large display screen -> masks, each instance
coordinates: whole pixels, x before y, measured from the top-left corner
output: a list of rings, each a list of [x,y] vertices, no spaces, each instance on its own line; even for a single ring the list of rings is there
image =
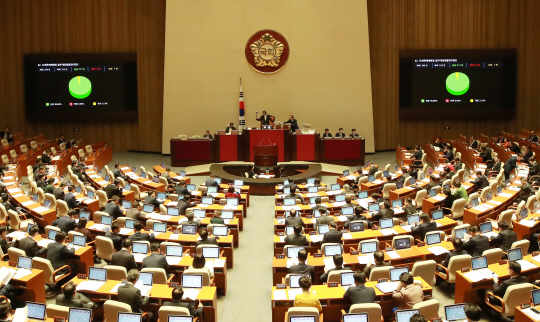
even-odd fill
[[[515,50],[415,50],[415,51],[400,51],[400,116],[416,118],[421,117],[445,118],[478,116],[487,117],[508,117],[514,115],[516,91],[516,59]]]
[[[25,102],[27,119],[39,121],[56,120],[128,120],[137,118],[138,103],[137,78],[137,57],[133,52],[126,54],[66,54],[24,55],[25,86]]]

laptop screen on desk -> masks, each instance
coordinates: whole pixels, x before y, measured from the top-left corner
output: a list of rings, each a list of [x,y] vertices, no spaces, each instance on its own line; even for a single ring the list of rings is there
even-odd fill
[[[165,192],[158,192],[157,195],[157,199],[164,200],[168,197],[167,196]]]
[[[45,199],[44,202],[44,207],[50,209],[52,202],[51,200],[47,199]]]
[[[330,189],[332,191],[340,190],[341,189],[340,184],[336,183],[337,184],[331,184]]]
[[[166,232],[167,228],[167,223],[159,222],[154,222],[153,225],[153,229],[155,232],[162,233]]]
[[[283,190],[283,194],[290,194],[290,187],[284,187]]]
[[[142,314],[140,313],[127,313],[119,312],[117,322],[142,322]]]
[[[89,220],[90,214],[90,212],[86,211],[81,211],[79,215],[79,218],[87,218],[85,219]]]
[[[226,205],[229,206],[238,206],[239,204],[239,199],[237,198],[226,198]]]
[[[470,204],[471,208],[474,208],[479,205],[479,199],[477,198],[473,198],[472,200],[471,198]]]
[[[329,225],[320,225],[317,227],[318,233],[319,234],[324,234],[329,231]]]
[[[345,215],[353,215],[354,213],[354,208],[352,207],[342,207],[342,214]]]
[[[528,209],[526,208],[522,208],[520,211],[520,216],[522,220],[524,218],[527,217],[528,213]]]
[[[342,286],[345,286],[354,285],[355,283],[353,275],[355,273],[351,272],[346,272],[348,273],[341,273],[340,276],[340,282]]]
[[[416,179],[412,177],[411,178],[409,181],[409,184],[412,185],[416,183]]]
[[[202,249],[202,253],[205,258],[219,258],[220,254],[220,250],[219,247],[203,247]]]
[[[30,319],[41,320],[45,320],[45,317],[46,305],[44,304],[32,302],[26,302],[27,307],[28,311],[28,318]]]
[[[174,216],[179,216],[179,209],[175,207],[168,207],[166,208],[167,210],[167,215]]]
[[[335,195],[335,201],[338,202],[344,202],[346,198],[346,195],[344,194],[337,194],[339,195]]]
[[[486,221],[488,222],[480,223],[480,232],[483,233],[487,233],[492,231],[492,225],[491,221]]]
[[[321,217],[319,209],[314,209],[312,213],[315,218],[317,218]]]
[[[309,186],[308,189],[308,193],[317,193],[318,191],[318,187],[314,186]]]
[[[492,199],[492,194],[491,192],[487,192],[485,195],[486,199],[486,201],[488,201]]]
[[[111,216],[107,216],[103,215],[101,218],[101,224],[108,225],[112,225],[112,223],[113,217]]]
[[[220,185],[222,182],[222,178],[218,177],[215,177],[214,179],[217,184]]]
[[[368,314],[366,313],[356,313],[354,314],[344,314],[343,317],[343,322],[368,322]]]
[[[404,273],[408,273],[409,271],[408,267],[398,267],[400,268],[396,268],[390,269],[390,280],[393,281],[399,281],[400,276]]]
[[[31,257],[19,256],[17,266],[19,268],[24,268],[30,270],[32,269],[32,259]]]
[[[290,225],[287,225],[285,229],[285,232],[287,236],[289,235],[293,235],[294,233],[294,226]]]
[[[221,215],[222,219],[232,219],[234,218],[234,214],[232,210],[222,210]]]
[[[187,184],[186,187],[187,190],[190,191],[195,191],[196,189],[196,185],[194,184]]]
[[[428,245],[431,245],[441,243],[441,241],[440,234],[436,233],[438,234],[432,234],[426,235],[426,240]]]
[[[142,178],[146,178],[147,175],[146,172],[141,172],[141,176]],[[107,179],[107,175],[105,179],[107,182],[108,180]]]
[[[166,248],[166,256],[173,256],[182,257],[183,255],[183,246],[181,245],[167,245]]]
[[[359,199],[363,199],[368,198],[368,192],[366,191],[359,191],[358,193],[358,197]]]
[[[488,266],[487,257],[485,256],[479,256],[477,257],[473,257],[471,260],[472,268],[473,270],[487,268]]]
[[[284,198],[284,205],[287,206],[294,206],[296,203],[296,199],[294,198]]]
[[[144,254],[148,254],[148,244],[146,243],[137,242],[133,242],[132,247],[132,251],[133,253]]]
[[[361,253],[363,254],[372,253],[376,251],[377,249],[377,243],[375,242],[363,242],[365,243],[361,243]]]
[[[398,250],[406,249],[411,248],[411,243],[409,238],[398,238],[400,239],[395,239],[395,249]]]
[[[324,256],[328,256],[341,255],[342,253],[342,248],[341,244],[339,245],[329,245],[325,246],[325,252]]]
[[[235,179],[234,182],[233,186],[234,184],[234,186],[238,186],[240,187],[244,185],[244,181],[242,180]]]
[[[433,189],[433,188],[429,190],[429,196],[432,197],[436,196],[437,194],[437,193],[436,189]]]
[[[415,214],[417,215],[411,215],[407,216],[407,219],[408,225],[412,225],[413,223],[417,223],[421,220],[419,220],[419,215]]]
[[[521,248],[515,248],[517,249],[512,249],[508,250],[508,260],[511,261],[515,261],[520,260],[523,258]]]
[[[465,304],[454,304],[456,305],[451,305],[445,306],[445,312],[446,320],[449,321],[455,321],[466,320],[466,315],[464,310]]]
[[[92,310],[90,309],[73,308],[69,308],[69,317],[68,322],[90,322],[91,320],[92,314]]]
[[[298,252],[305,248],[302,246],[299,246],[295,247],[288,247],[287,250],[287,257],[290,258],[297,258],[298,256]]]
[[[122,190],[127,191],[131,191],[131,184],[125,184],[124,189]]]
[[[183,224],[182,227],[182,234],[192,235],[196,235],[197,231],[197,226],[193,224]]]
[[[154,211],[154,205],[146,204],[148,205],[144,205],[143,208],[143,212],[150,213]]]
[[[207,188],[207,193],[217,193],[218,191],[218,187],[216,186],[210,186],[208,187]]]
[[[212,234],[215,236],[228,236],[228,227],[226,226],[213,226],[212,230]]]
[[[86,246],[86,241],[87,237],[86,236],[82,236],[74,235],[73,238],[73,244],[78,246],[82,246],[82,247]]]
[[[89,270],[88,278],[89,280],[106,281],[107,274],[107,270],[104,268],[90,267]]]
[[[535,306],[540,304],[540,289],[535,289],[531,291],[532,301],[533,299],[533,305]]]
[[[456,238],[463,239],[468,230],[466,227],[464,228],[456,229],[454,230],[454,234]]]
[[[349,225],[349,230],[352,232],[357,232],[364,231],[364,223],[362,222],[351,222]]]
[[[195,219],[196,218],[205,218],[206,216],[206,210],[204,209],[194,209],[193,211]]]
[[[292,288],[299,288],[299,281],[302,276],[306,276],[304,275],[298,275],[293,274],[289,275],[289,287]]]
[[[140,275],[138,281],[140,281],[144,284],[142,285],[151,286],[153,285],[153,273],[151,272],[140,272]]]
[[[199,274],[183,274],[182,277],[182,287],[185,288],[202,288],[203,275]]]
[[[179,174],[181,177],[185,177],[186,175],[186,171],[182,170],[181,170]]]
[[[131,201],[123,200],[122,203],[122,207],[126,209],[131,209],[132,205],[132,202]]]
[[[309,203],[312,205],[316,204],[316,201],[317,197],[310,197],[309,199]]]
[[[444,216],[443,210],[441,209],[437,209],[439,210],[433,210],[431,214],[432,214],[432,219],[434,220],[438,220],[443,218]]]
[[[371,182],[375,181],[375,176],[368,176],[368,182]]]
[[[380,219],[379,224],[380,224],[380,228],[383,229],[387,228],[391,228],[395,225],[393,225],[393,220],[392,218],[389,218],[385,219]]]
[[[307,184],[315,184],[315,178],[308,178],[307,180]]]
[[[344,170],[343,173],[343,177],[349,176],[350,172],[349,170]]]
[[[58,232],[58,231],[51,229],[50,229],[47,237],[49,238],[47,239],[55,240],[55,237]]]
[[[419,310],[415,309],[411,310],[400,310],[396,311],[396,322],[409,322],[412,316],[416,314],[420,314]]]
[[[131,219],[126,219],[125,223],[125,227],[128,228],[133,229],[134,227],[135,220]]]
[[[211,197],[202,197],[201,199],[201,203],[203,204],[212,205],[213,203],[213,198]]]
[[[397,200],[393,200],[392,203],[392,208],[401,207],[403,206],[403,203],[401,199],[395,199]]]
[[[292,316],[289,318],[289,322],[315,322],[315,316]]]

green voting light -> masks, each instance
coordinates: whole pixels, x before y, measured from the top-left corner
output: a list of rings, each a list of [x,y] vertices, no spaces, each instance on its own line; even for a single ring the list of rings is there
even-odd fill
[[[446,80],[446,88],[449,93],[456,96],[465,94],[468,91],[470,83],[468,76],[463,73],[459,72],[456,72],[449,75]]]
[[[72,78],[69,83],[69,91],[72,96],[78,99],[83,99],[87,97],[91,94],[92,89],[92,85],[89,79],[83,76],[77,76],[73,78]]]

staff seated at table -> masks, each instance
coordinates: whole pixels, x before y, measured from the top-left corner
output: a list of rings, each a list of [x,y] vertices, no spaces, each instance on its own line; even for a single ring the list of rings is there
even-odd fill
[[[306,264],[308,252],[304,249],[301,249],[298,253],[298,264],[294,265],[292,265],[289,269],[289,273],[291,274],[295,274],[310,275],[312,280],[316,279],[315,278],[315,270],[314,266]]]
[[[392,218],[394,214],[394,212],[392,208],[391,210],[391,205],[389,201],[384,201],[384,205],[383,209],[380,209],[378,213],[372,216],[372,220],[374,221],[378,221],[381,219]]]
[[[319,312],[322,312],[322,307],[318,298],[318,297],[310,292],[310,288],[312,284],[312,279],[308,276],[302,276],[299,280],[299,285],[302,289],[302,293],[295,296],[294,305],[296,307],[313,307],[317,308]]]
[[[332,223],[334,223],[334,218],[327,215],[327,210],[326,208],[322,208],[319,210],[320,216],[320,217],[316,219],[316,221],[314,227],[316,229],[318,229],[318,226],[322,225],[326,225]]]
[[[213,224],[220,224],[224,225],[225,223],[224,219],[222,219],[221,214],[221,210],[215,210],[213,215],[211,219],[210,218],[210,223]]]
[[[47,250],[47,258],[51,263],[54,270],[57,270],[62,267],[68,265],[71,271],[70,277],[66,279],[60,281],[59,283],[63,284],[68,281],[72,278],[77,275],[77,263],[67,263],[66,258],[73,258],[75,250],[74,248],[68,249],[66,246],[66,234],[63,232],[58,232],[55,236],[55,242],[48,245]],[[68,268],[64,268],[60,271],[64,274],[69,274]]]
[[[343,128],[339,128],[337,133],[335,135],[336,138],[345,138],[346,134],[343,132]]]
[[[46,182],[46,187],[44,189],[44,193],[48,193],[52,194],[54,190],[54,183],[55,179],[53,178],[48,178]]]
[[[120,168],[120,163],[115,163],[114,168],[113,167],[112,172],[114,176],[114,178],[121,178],[125,180],[127,180],[127,176],[123,175],[123,174]]]
[[[67,204],[70,210],[71,209],[76,208],[80,206],[81,204],[76,198],[74,194],[76,193],[76,190],[74,185],[71,185],[67,187],[68,192],[69,193],[65,194],[64,200]]]
[[[479,233],[479,229],[476,225],[469,228],[470,236],[465,236],[466,243],[462,246],[467,252],[473,256],[481,256],[485,250],[490,249],[489,238]]]
[[[297,121],[294,117],[293,115],[289,115],[289,119],[286,121],[282,123],[285,124],[291,124],[291,131],[294,132],[299,129],[299,127]]]
[[[214,277],[214,273],[207,267],[205,266],[206,264],[206,260],[203,254],[202,253],[198,253],[193,257],[193,261],[191,266],[188,267],[188,269],[203,269],[207,270],[209,275],[211,279]]]
[[[491,153],[488,152],[486,147],[482,147],[480,152],[479,155],[482,159],[482,163],[486,163],[487,161],[492,160],[492,158]]]
[[[125,213],[125,217],[141,221],[146,221],[146,214],[140,211],[142,206],[138,201],[134,201],[132,205],[132,208],[126,210]]]
[[[417,211],[416,207],[413,205],[412,198],[408,197],[407,196],[404,200],[405,202],[402,208],[405,214],[405,216],[411,215],[416,213]]]
[[[186,181],[184,180],[180,180],[177,186],[174,187],[174,193],[178,195],[178,196],[190,194],[190,193],[186,187]]]
[[[367,229],[371,229],[372,224],[370,220],[367,219],[365,215],[362,214],[364,211],[363,207],[359,205],[354,206],[354,212],[356,212],[352,215],[348,216],[347,220],[344,225],[344,228],[349,228],[350,224],[350,222],[360,220],[366,220],[368,225]]]
[[[123,189],[122,190],[121,181],[118,179],[114,179],[113,183],[110,184],[105,187],[105,191],[107,195],[107,198],[110,199],[114,196],[118,196],[121,197]]]
[[[438,185],[442,186],[444,181],[448,179],[450,179],[450,181],[455,174],[455,172],[451,171],[451,169],[447,166],[444,167],[444,172],[440,174],[439,173],[440,180]]]
[[[165,270],[167,273],[170,269],[170,267],[166,259],[166,255],[160,254],[160,244],[156,242],[152,242],[150,246],[150,248],[151,254],[142,260],[142,268],[161,268]]]
[[[451,214],[451,208],[454,201],[458,199],[458,198],[451,193],[451,189],[450,188],[447,188],[443,189],[443,194],[446,196],[444,200],[443,201],[443,210],[444,214]]]
[[[35,239],[39,234],[39,228],[37,225],[33,225],[28,232],[28,236],[17,241],[15,241],[14,246],[24,251],[25,251],[26,256],[31,257],[39,256],[46,252],[47,248],[43,248],[39,247]],[[1,231],[1,226],[0,229]]]
[[[208,232],[207,228],[203,227],[199,229],[199,233],[200,241],[199,239],[196,243],[196,247],[200,245],[219,245],[217,240],[216,237],[214,237],[208,238]]]
[[[128,271],[127,278],[127,283],[121,284],[118,288],[118,301],[128,304],[131,308],[132,312],[136,313],[143,312],[147,312],[150,320],[153,321],[154,314],[146,308],[149,302],[150,290],[145,297],[141,296],[141,291],[134,286],[139,278],[140,274],[137,269],[133,269]]]
[[[497,276],[493,276],[494,283],[493,288],[493,295],[503,298],[509,286],[528,283],[527,277],[521,275],[521,265],[517,261],[513,261],[508,264],[508,271],[510,278],[505,280],[500,283]],[[496,305],[501,305],[501,301],[495,297],[489,294],[488,300],[491,304]],[[483,291],[488,291],[486,290],[480,290]]]
[[[503,250],[503,252],[507,252],[511,247],[513,243],[517,241],[517,235],[514,231],[509,229],[508,223],[504,221],[499,221],[498,224],[499,232],[498,236],[492,238],[492,242]]]
[[[179,215],[184,216],[186,213],[188,208],[192,208],[197,206],[197,203],[194,202],[190,203],[191,200],[195,198],[195,196],[193,196],[190,194],[186,194],[183,199],[179,199],[178,202],[177,206],[179,210]]]
[[[356,304],[373,303],[375,300],[376,295],[375,291],[373,287],[366,287],[365,285],[367,278],[366,274],[361,271],[356,271],[353,275],[355,285],[348,288],[344,295],[344,299],[352,305]]]
[[[315,200],[315,206],[312,207],[310,211],[310,215],[314,216],[314,211],[316,210],[320,212],[321,209],[327,209],[326,206],[323,206],[321,205],[322,201],[321,197],[316,197]]]
[[[304,221],[303,223],[302,217],[298,216],[297,215],[297,210],[295,209],[291,209],[289,215],[290,216],[285,219],[285,225],[288,226],[293,226],[297,224],[302,225],[300,226],[305,226]]]
[[[70,211],[69,209],[67,216],[63,216],[53,221],[51,225],[57,227],[62,231],[66,233],[70,231],[74,230],[77,224],[73,217],[77,215],[77,210],[73,209],[71,209]]]
[[[2,199],[1,201],[2,205],[6,208],[6,211],[13,210],[15,211],[16,210],[15,206],[12,205],[9,200],[9,195],[6,193],[2,193],[1,198]],[[0,179],[2,177],[1,173],[0,175]]]
[[[336,222],[332,221],[328,224],[329,226],[329,231],[324,234],[321,244],[321,248],[324,243],[341,243],[342,236],[342,232],[337,230],[336,227]]]
[[[420,236],[420,240],[424,240],[426,233],[437,230],[437,226],[436,222],[432,221],[429,215],[425,213],[421,213],[419,217],[421,221],[420,225],[419,223],[414,223],[414,227],[411,228],[411,231],[412,235],[418,235]]]
[[[182,222],[181,224],[184,225],[184,224],[189,225],[196,225],[198,230],[201,224],[201,221],[197,219],[198,220],[194,220],[194,213],[192,209],[188,210],[185,216],[186,216],[187,220]]]
[[[453,152],[450,146],[448,145],[445,146],[445,151],[443,157],[448,161],[446,162],[451,162],[454,158]]]
[[[77,232],[81,233],[85,236],[87,237],[87,242],[95,241],[94,240],[94,238],[90,232],[86,227],[87,223],[87,219],[83,217],[84,218],[80,218],[78,224],[75,228],[74,230]]]
[[[414,281],[412,274],[408,273],[402,273],[399,279],[399,283],[395,291],[393,291],[392,298],[398,301],[398,307],[393,309],[395,310],[400,309],[398,310],[412,309],[413,305],[423,301],[423,289],[421,284]]]
[[[203,138],[209,139],[213,139],[213,137],[209,130],[206,130],[204,136],[203,134]]]
[[[287,198],[293,198],[302,200],[302,196],[301,195],[296,193],[297,189],[297,185],[295,184],[291,184],[290,187],[290,194],[284,197]]]
[[[308,242],[307,237],[302,234],[302,226],[298,224],[297,224],[293,226],[294,233],[291,235],[289,235],[284,238],[284,241],[286,245],[302,246],[307,246]]]
[[[119,196],[115,195],[109,200],[105,206],[104,211],[106,213],[114,217],[115,220],[119,217],[123,216],[123,212],[119,206],[120,204],[120,200]]]
[[[451,240],[454,248],[454,250],[446,255],[446,257],[442,262],[440,265],[446,268],[448,267],[450,261],[453,256],[466,255],[467,255],[467,251],[463,249],[463,242],[460,238],[455,238]],[[437,265],[437,270],[441,272],[445,272],[445,270]]]
[[[163,302],[163,306],[167,306],[182,307],[189,309],[189,314],[197,318],[202,319],[203,317],[203,307],[200,301],[196,303],[191,299],[182,300],[184,292],[181,286],[176,286],[172,292],[172,301],[167,301]]]
[[[137,264],[132,253],[131,254],[132,241],[129,239],[124,239],[123,244],[119,250],[117,250],[112,254],[111,265],[125,267],[128,272],[132,269],[137,269]]]
[[[330,269],[322,274],[321,275],[319,279],[321,283],[326,283],[328,278],[329,273],[333,271],[349,270],[349,268],[345,267],[343,267],[343,256],[339,254],[335,254],[334,256],[333,254],[333,262],[335,266],[335,267]]]
[[[236,192],[234,186],[230,186],[227,188],[227,192],[225,194],[225,198],[240,198],[241,196],[240,194]]]
[[[65,182],[60,182],[60,183],[59,187],[54,188],[53,193],[53,194],[57,200],[64,200],[65,195],[64,190],[64,189],[67,185],[67,183]]]
[[[142,233],[143,226],[141,222],[138,221],[134,222],[134,233],[127,238],[133,241],[149,241],[151,242],[155,240],[154,232],[150,234],[146,233]]]
[[[356,129],[353,128],[351,131],[352,132],[349,136],[349,137],[354,138],[360,137],[358,136],[360,135],[356,133]]]
[[[518,145],[514,142],[513,141],[510,145],[510,146],[509,150],[514,153],[518,155],[521,155],[521,151]]]
[[[158,207],[165,201],[159,201],[155,196],[155,191],[153,190],[149,190],[147,193],[149,194],[145,197],[144,202],[145,205],[153,205],[154,207]]]
[[[123,240],[122,242],[122,237],[119,235],[120,229],[119,223],[116,221],[114,222],[113,222],[111,226],[111,230],[105,233],[104,237],[106,237],[112,240],[113,242],[113,246],[116,252],[122,248]]]
[[[376,267],[378,267],[391,266],[391,262],[384,262],[384,252],[380,250],[378,250],[373,253],[373,256],[375,263],[366,265],[366,266],[363,271],[368,278],[369,278],[372,269]]]
[[[333,137],[328,128],[327,128],[324,130],[323,137],[324,138],[328,137],[331,138]]]
[[[82,294],[76,291],[76,285],[72,281],[68,281],[70,282],[66,283],[63,289],[63,294],[59,294],[56,298],[55,304],[62,306],[76,308],[84,308],[91,309],[96,305],[89,298]]]
[[[489,186],[489,181],[485,175],[483,175],[481,171],[477,170],[476,169],[475,175],[476,173],[476,179],[473,181],[471,182],[474,184],[473,189],[473,191],[480,190],[488,186]]]

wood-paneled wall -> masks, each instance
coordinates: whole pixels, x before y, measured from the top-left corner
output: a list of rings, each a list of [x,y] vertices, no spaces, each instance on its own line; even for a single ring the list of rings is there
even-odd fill
[[[28,135],[43,133],[48,138],[53,138],[62,133],[67,137],[84,138],[86,142],[95,142],[105,140],[116,150],[161,151],[163,88],[165,21],[165,0],[1,0],[0,5],[0,127],[10,126],[13,132],[23,132]],[[23,53],[91,53],[93,52],[136,52],[138,56],[138,69],[139,117],[137,122],[111,122],[93,123],[85,121],[53,124],[40,124],[30,123],[25,120],[23,77]],[[81,131],[75,132],[75,127]]]
[[[537,129],[540,125],[540,76],[540,0],[394,0],[388,1],[368,0],[368,12],[370,39],[375,135],[376,150],[394,149],[397,144],[408,146],[424,143],[437,135],[448,138],[457,138],[458,134],[462,133],[468,136],[481,133],[493,135],[502,130],[517,133],[520,128]],[[399,112],[399,81],[398,66],[400,49],[470,49],[498,48],[517,48],[518,56],[517,103],[515,119],[492,121],[484,121],[480,119],[458,120],[446,120],[444,114],[437,120],[400,120],[398,116]],[[444,126],[449,126],[450,130],[445,130]]]

